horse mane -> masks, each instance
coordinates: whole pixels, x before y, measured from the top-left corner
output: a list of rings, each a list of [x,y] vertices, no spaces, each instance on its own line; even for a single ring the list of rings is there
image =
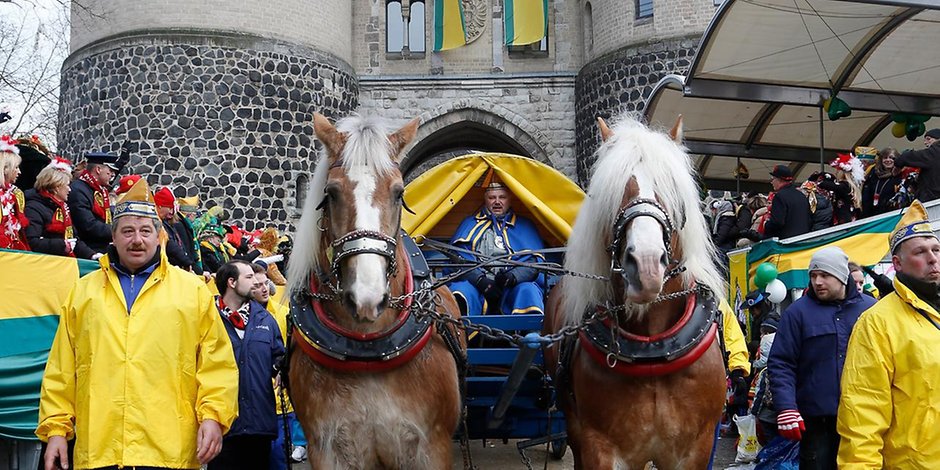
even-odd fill
[[[288,289],[291,294],[297,293],[309,284],[310,275],[321,271],[320,256],[324,248],[319,222],[323,211],[319,207],[332,163],[328,150],[324,147],[320,154],[305,201],[301,218],[296,233],[293,252],[288,267]],[[362,168],[377,175],[383,176],[396,169],[396,163],[392,159],[393,146],[388,137],[389,132],[387,123],[381,118],[352,115],[338,121],[335,126],[337,131],[344,134],[345,140],[340,157],[343,168],[346,172],[356,168]]]
[[[687,269],[682,275],[685,286],[692,280],[709,288],[719,297],[724,297],[724,282],[715,264],[715,248],[699,205],[699,192],[691,160],[685,149],[664,133],[651,130],[639,121],[636,115],[630,114],[621,117],[612,129],[612,136],[598,148],[587,195],[581,208],[568,241],[565,268],[572,271],[609,277],[611,259],[607,252],[611,234],[627,184],[633,175],[641,173],[652,183],[654,192],[667,210],[671,219],[678,225],[684,216],[686,220],[678,235],[683,264]],[[577,324],[587,310],[597,304],[614,301],[611,283],[570,276],[562,283],[565,323]],[[627,312],[640,313],[646,311],[642,306],[629,307]]]

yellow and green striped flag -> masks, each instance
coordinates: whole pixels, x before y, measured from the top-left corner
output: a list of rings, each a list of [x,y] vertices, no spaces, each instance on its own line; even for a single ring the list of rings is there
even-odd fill
[[[37,440],[34,431],[38,423],[39,392],[46,361],[58,324],[60,309],[77,278],[98,269],[98,262],[26,252],[0,250],[0,284],[4,287],[0,298],[0,358],[0,436],[16,439]]]
[[[511,46],[526,45],[540,41],[546,36],[548,21],[548,0],[505,0],[504,5],[505,9],[504,19],[505,43]]]
[[[770,262],[776,266],[779,279],[789,288],[806,288],[809,283],[808,266],[813,253],[825,246],[836,246],[842,248],[850,260],[862,266],[871,266],[882,260],[889,251],[889,236],[900,220],[905,224],[912,223],[918,217],[909,211],[905,211],[903,218],[899,211],[889,216],[879,217],[866,223],[859,224],[844,232],[840,232],[806,241],[782,244],[776,241],[765,241],[753,246],[747,254],[748,287],[753,288],[753,280],[757,266],[764,262]]]
[[[466,36],[462,2],[461,0],[436,0],[434,4],[434,51],[440,51],[452,49],[466,45]]]

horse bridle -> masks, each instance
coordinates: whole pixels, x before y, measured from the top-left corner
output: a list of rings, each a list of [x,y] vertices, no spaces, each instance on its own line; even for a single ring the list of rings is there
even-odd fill
[[[637,198],[632,200],[620,210],[613,228],[613,234],[612,241],[607,250],[611,258],[611,273],[623,276],[624,270],[619,257],[624,241],[627,225],[633,220],[639,217],[651,217],[659,223],[663,229],[663,240],[667,258],[670,264],[676,264],[672,257],[671,242],[671,237],[677,230],[665,208],[655,199],[645,198]],[[680,227],[685,224],[683,219]]]
[[[385,257],[387,261],[386,279],[390,278],[397,269],[397,259],[396,254],[397,240],[382,233],[370,230],[354,230],[333,241],[331,245],[333,252],[331,263],[331,273],[335,278],[339,279],[341,263],[344,259],[355,255],[371,253]]]

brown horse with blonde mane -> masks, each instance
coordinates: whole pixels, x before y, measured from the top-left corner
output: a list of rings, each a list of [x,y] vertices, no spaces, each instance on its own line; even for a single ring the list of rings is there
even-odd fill
[[[544,330],[553,333],[568,325],[576,325],[593,316],[604,319],[589,324],[576,338],[546,350],[546,362],[559,388],[558,401],[567,418],[568,441],[574,452],[576,469],[643,469],[650,461],[660,469],[705,469],[709,462],[725,396],[724,364],[716,335],[717,306],[723,283],[713,261],[715,250],[698,203],[699,196],[689,156],[681,145],[681,117],[671,135],[652,131],[630,115],[610,129],[602,119],[598,120],[602,140],[589,189],[569,240],[565,266],[570,271],[609,277],[609,282],[568,276],[550,292]]]
[[[309,441],[308,456],[312,469],[360,469],[364,468],[429,469],[450,468],[452,459],[451,441],[460,417],[461,403],[457,363],[466,346],[460,332],[438,327],[425,316],[414,314],[424,308],[459,318],[457,303],[446,287],[420,293],[415,268],[406,251],[400,225],[404,186],[396,159],[418,130],[417,119],[391,134],[379,120],[356,117],[341,119],[335,127],[320,114],[314,116],[314,129],[326,152],[317,165],[296,238],[288,275],[292,294],[291,317],[294,324],[289,362],[289,387],[294,408]]]

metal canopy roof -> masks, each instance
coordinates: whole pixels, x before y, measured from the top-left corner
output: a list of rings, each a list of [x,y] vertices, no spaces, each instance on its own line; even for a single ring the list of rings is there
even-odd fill
[[[817,169],[820,156],[820,105],[834,93],[853,108],[852,116],[833,121],[823,118],[824,157],[826,161],[859,145],[904,149],[922,146],[920,140],[913,142],[891,136],[891,113],[898,112],[940,116],[940,62],[930,54],[933,46],[940,43],[940,0],[726,0],[704,34],[688,77],[672,75],[661,80],[650,96],[644,113],[650,123],[669,127],[679,113],[684,116],[686,145],[698,156],[698,167],[709,189],[736,189],[733,173],[739,157],[750,172],[750,178],[741,182],[741,190],[768,190],[769,168],[778,162],[791,162],[800,179]],[[940,126],[940,117],[927,122],[927,128]]]

